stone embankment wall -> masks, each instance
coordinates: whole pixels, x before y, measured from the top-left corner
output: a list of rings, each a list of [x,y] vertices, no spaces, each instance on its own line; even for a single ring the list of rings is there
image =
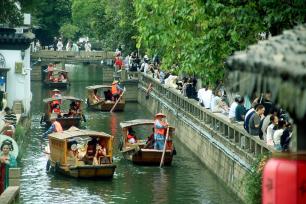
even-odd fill
[[[140,75],[138,87],[138,102],[148,108],[153,114],[157,112],[162,112],[166,114],[168,122],[176,128],[176,137],[183,143],[213,172],[234,192],[236,193],[241,200],[245,201],[245,194],[243,186],[243,179],[245,174],[249,169],[257,154],[273,151],[258,138],[248,135],[241,126],[230,122],[227,117],[222,114],[214,113],[198,105],[196,101],[182,96],[177,90],[167,88],[154,79],[149,76]],[[146,95],[147,88],[151,82],[153,89],[147,99]]]

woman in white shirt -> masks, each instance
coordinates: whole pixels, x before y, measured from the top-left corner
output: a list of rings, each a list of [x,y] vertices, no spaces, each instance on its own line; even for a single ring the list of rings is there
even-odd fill
[[[280,140],[286,125],[286,122],[284,120],[280,120],[278,123],[278,128],[274,133],[272,139],[273,137],[273,141],[275,150],[280,151],[282,150],[281,143],[280,145]]]
[[[274,132],[275,132],[274,127],[278,125],[278,117],[273,115],[271,115],[270,118],[270,123],[272,123],[268,126],[266,136],[266,143],[271,146],[274,146],[273,140],[273,136]]]

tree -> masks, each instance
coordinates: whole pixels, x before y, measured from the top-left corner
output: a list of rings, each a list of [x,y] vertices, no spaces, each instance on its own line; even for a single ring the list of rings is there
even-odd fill
[[[66,23],[71,23],[71,0],[24,0],[21,2],[24,11],[31,13],[33,17],[33,21],[34,25],[40,28],[38,32],[36,32],[36,36],[40,39],[43,44],[50,44],[53,38],[54,37],[59,35],[59,31],[62,25]]]
[[[12,1],[4,0],[0,0],[0,24],[5,24],[8,26],[14,26],[21,25],[23,18],[22,14],[18,8],[16,4],[18,4],[18,1],[16,0],[10,0]]]
[[[224,63],[229,56],[235,51],[246,49],[248,45],[256,43],[259,39],[259,34],[263,32],[275,34],[279,34],[284,29],[292,26],[296,24],[306,22],[305,15],[306,10],[304,1],[300,0],[294,1],[287,1],[267,0],[252,1],[242,0],[213,0],[209,1],[193,0],[134,0],[137,18],[135,22],[139,31],[138,40],[138,45],[144,48],[148,54],[152,55],[158,52],[163,58],[163,69],[169,69],[174,62],[180,64],[180,71],[187,74],[196,75],[207,81],[213,82],[224,77]]]
[[[72,5],[72,17],[74,25],[78,25],[83,35],[95,38],[102,41],[105,49],[114,49],[118,47],[118,45],[124,45],[126,53],[131,51],[135,49],[135,41],[132,37],[137,34],[137,29],[132,23],[135,18],[135,10],[132,1],[126,0],[90,0],[85,2],[81,0],[73,0]]]
[[[62,27],[61,25],[60,32],[64,38],[69,39],[75,40],[73,39],[75,39],[78,32],[79,32],[79,28],[77,26],[67,23],[65,23]]]

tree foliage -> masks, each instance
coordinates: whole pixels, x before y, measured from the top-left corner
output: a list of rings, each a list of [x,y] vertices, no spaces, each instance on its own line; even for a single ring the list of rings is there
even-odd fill
[[[25,0],[21,1],[22,5],[24,11],[32,13],[33,19],[33,23],[40,28],[40,32],[38,34],[38,38],[42,39],[43,44],[50,43],[54,37],[59,35],[59,31],[62,25],[66,23],[71,23],[71,0]]]
[[[131,39],[137,33],[137,29],[135,27],[132,23],[135,18],[135,10],[132,1],[124,0],[91,0],[87,1],[77,0],[73,0],[72,5],[72,17],[74,25],[78,25],[83,35],[86,35],[103,41],[103,48],[115,49],[119,45],[123,45],[128,50],[135,48],[135,40]]]
[[[161,0],[134,0],[137,18],[136,21],[139,33],[138,40],[138,45],[144,47],[149,54],[159,53],[163,58],[163,67],[167,69],[174,63],[179,63],[181,71],[188,74],[196,74],[204,79],[212,82],[223,77],[224,73],[224,61],[235,51],[245,49],[248,45],[256,43],[259,38],[259,33],[274,31],[272,34],[278,34],[285,28],[291,27],[295,24],[305,21],[305,3],[298,2],[286,1],[282,4],[275,0],[260,0],[256,1],[238,0],[213,0],[209,1],[193,0],[169,0],[165,1]],[[301,7],[304,6],[304,9],[296,9]]]
[[[77,26],[67,23],[65,23],[62,27],[61,25],[60,32],[65,39],[70,39],[75,40],[76,37],[78,32],[79,32],[79,28]]]
[[[16,26],[21,24],[23,19],[23,17],[21,13],[15,4],[16,3],[19,1],[15,0],[10,0],[12,1],[4,0],[0,0],[0,24],[4,24],[10,26]]]

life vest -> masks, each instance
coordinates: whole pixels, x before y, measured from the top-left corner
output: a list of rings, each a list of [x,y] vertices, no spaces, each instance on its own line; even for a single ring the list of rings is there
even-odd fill
[[[119,66],[121,69],[121,67],[123,63],[121,59],[119,58],[121,57],[116,57],[115,60],[115,65]]]
[[[112,95],[117,94],[119,94],[119,92],[117,88],[117,84],[112,84],[112,88],[111,89]]]
[[[165,135],[166,131],[166,129],[164,128],[159,128],[161,129],[157,128],[156,129],[156,124],[158,120],[155,120],[154,125],[154,134]],[[159,121],[160,124],[164,126],[166,125],[166,123],[161,121]]]
[[[53,124],[55,125],[55,132],[62,132],[63,130],[61,124],[57,121],[56,120]]]
[[[55,108],[51,111],[54,113],[60,114],[61,113],[60,108]]]

